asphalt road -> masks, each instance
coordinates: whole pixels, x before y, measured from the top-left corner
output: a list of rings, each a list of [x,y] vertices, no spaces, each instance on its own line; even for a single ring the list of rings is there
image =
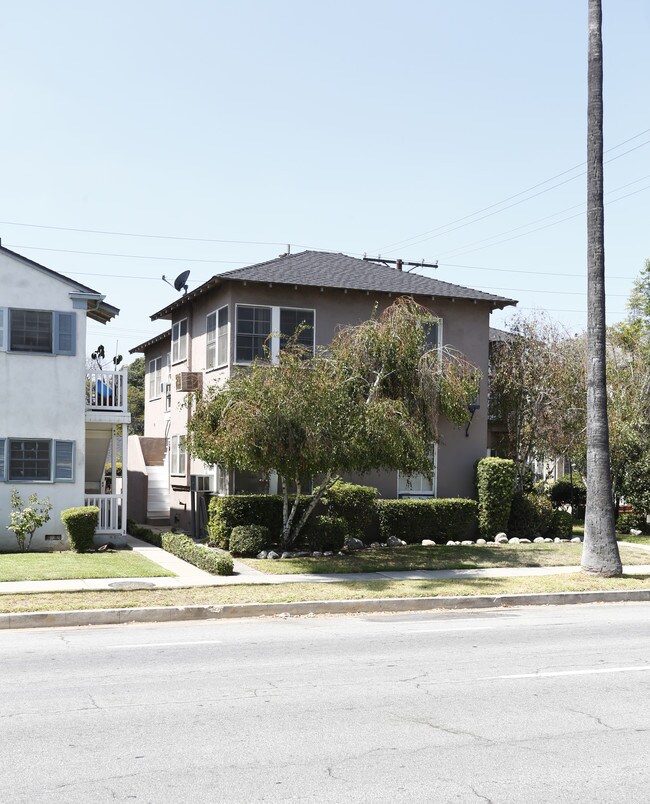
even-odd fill
[[[622,604],[488,611],[168,624],[0,633],[0,802],[255,802],[259,801],[370,802],[644,802],[650,800],[650,604]]]

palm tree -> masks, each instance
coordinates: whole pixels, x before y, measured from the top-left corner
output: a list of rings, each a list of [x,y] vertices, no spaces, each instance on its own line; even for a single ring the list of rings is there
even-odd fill
[[[587,399],[587,494],[582,569],[590,573],[609,577],[622,575],[622,566],[615,536],[615,525],[610,465],[606,377],[605,265],[604,253],[603,162],[603,112],[602,7],[601,0],[588,0],[588,109],[587,142],[587,283],[588,319],[587,326],[588,352]]]

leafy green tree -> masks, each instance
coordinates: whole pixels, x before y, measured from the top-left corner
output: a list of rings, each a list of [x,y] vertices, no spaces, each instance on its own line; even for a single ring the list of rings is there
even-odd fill
[[[131,423],[129,427],[129,433],[135,435],[144,435],[144,406],[145,362],[144,357],[137,357],[128,367],[128,408],[131,415]]]
[[[390,470],[431,475],[430,445],[438,439],[438,418],[440,414],[461,425],[468,419],[467,405],[478,392],[480,373],[453,349],[430,350],[426,337],[435,320],[429,311],[407,298],[401,298],[379,315],[359,325],[342,329],[327,348],[310,355],[293,338],[280,353],[277,364],[270,367],[268,357],[233,375],[222,389],[211,387],[197,397],[188,429],[188,450],[206,463],[255,472],[277,471],[283,498],[283,528],[279,539],[285,549],[296,540],[318,501],[344,473]],[[314,477],[318,482],[303,513],[297,517],[303,477]]]

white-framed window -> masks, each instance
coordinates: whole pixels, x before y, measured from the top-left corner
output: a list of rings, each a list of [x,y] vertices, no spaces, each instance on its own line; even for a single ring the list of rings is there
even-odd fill
[[[280,308],[279,314],[280,318],[280,338],[279,347],[281,351],[286,345],[289,339],[295,337],[297,329],[301,329],[296,339],[296,343],[308,350],[313,354],[315,346],[315,311],[311,309],[285,308]]]
[[[186,475],[186,454],[185,435],[176,435],[171,437],[171,475]]]
[[[315,347],[315,310],[298,308],[243,305],[236,305],[235,347],[235,363],[247,364],[256,359],[270,358],[271,362],[275,362],[281,349],[285,346],[289,338],[293,337],[300,327],[298,343],[313,352]]]
[[[76,313],[16,308],[0,308],[0,350],[24,354],[57,355],[75,356],[76,352]]]
[[[172,362],[173,364],[185,361],[187,358],[187,328],[188,320],[185,318],[173,324],[171,340],[172,344]]]
[[[161,396],[162,390],[162,357],[158,357],[149,361],[149,400],[157,399]]]
[[[266,356],[265,347],[272,330],[272,308],[246,305],[236,305],[236,326],[235,363],[249,363],[256,359],[261,359]]]
[[[224,306],[207,316],[206,321],[206,369],[212,369],[224,366],[228,364],[228,344],[229,314],[228,307]]]
[[[430,480],[425,474],[418,474],[408,475],[398,472],[397,483],[398,498],[417,497],[435,497],[437,493],[437,445],[434,444],[431,451],[432,471],[432,477]]]
[[[33,438],[0,438],[0,481],[17,482],[74,482],[74,467],[75,445],[74,441],[56,440]]]

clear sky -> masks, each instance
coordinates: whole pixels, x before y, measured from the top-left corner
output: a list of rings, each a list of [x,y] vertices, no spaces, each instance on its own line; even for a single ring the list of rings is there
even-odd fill
[[[586,0],[327,0],[115,0],[109,4],[77,0],[3,2],[0,84],[0,234],[3,244],[99,290],[123,312],[110,326],[89,323],[89,347],[102,342],[111,355],[118,340],[120,353],[163,330],[164,322],[151,323],[148,315],[172,301],[177,293],[159,279],[191,268],[190,289],[216,273],[304,247],[441,262],[432,274],[441,279],[519,299],[522,309],[545,309],[575,332],[585,328],[585,280]],[[649,64],[650,4],[645,0],[603,0],[605,69],[606,247],[609,322],[622,319],[631,283],[650,254],[650,69]],[[502,327],[509,315],[495,314],[493,324]]]

